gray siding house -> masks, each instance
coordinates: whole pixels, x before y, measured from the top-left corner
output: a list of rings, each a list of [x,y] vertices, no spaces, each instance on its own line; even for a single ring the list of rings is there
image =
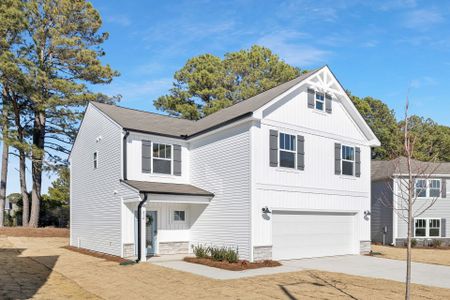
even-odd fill
[[[442,245],[450,245],[450,194],[447,187],[450,183],[450,163],[430,163],[413,160],[412,165],[415,183],[414,188],[416,194],[413,210],[416,216],[411,225],[414,237],[419,245],[427,245],[437,239],[441,241]],[[403,246],[407,235],[407,223],[403,217],[407,212],[404,208],[406,204],[400,195],[405,189],[405,181],[407,173],[407,158],[401,157],[390,161],[372,161],[371,211],[371,241],[379,243]],[[431,203],[434,204],[422,214],[416,215]]]

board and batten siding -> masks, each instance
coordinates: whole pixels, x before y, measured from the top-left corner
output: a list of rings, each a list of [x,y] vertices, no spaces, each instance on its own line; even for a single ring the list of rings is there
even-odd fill
[[[262,208],[267,206],[271,209],[280,209],[304,211],[351,211],[355,213],[355,230],[354,235],[355,253],[359,253],[359,241],[370,241],[370,220],[364,217],[364,211],[370,210],[370,158],[370,148],[367,144],[367,140],[340,102],[333,98],[333,110],[331,114],[317,111],[308,107],[306,86],[293,98],[274,109],[269,107],[261,113],[264,117],[260,123],[252,129],[252,149],[253,153],[252,174],[252,193],[253,247],[272,246],[272,221],[262,214]],[[292,169],[270,166],[270,130],[304,137],[304,170]],[[361,148],[361,177],[356,177],[341,175],[335,175],[335,143]]]
[[[89,105],[70,156],[71,172],[71,198],[70,202],[71,214],[70,226],[71,230],[70,245],[120,256],[122,255],[122,237],[121,232],[122,228],[121,219],[122,197],[136,193],[120,183],[121,173],[121,151],[122,129],[92,105]],[[98,152],[98,168],[94,170],[93,159],[94,152]]]
[[[448,177],[446,181],[447,191],[446,198],[441,198],[437,199],[433,206],[423,213],[419,218],[442,218],[446,219],[446,237],[450,237],[450,184],[450,180]],[[407,238],[407,224],[403,218],[397,217],[398,223],[398,229],[397,238]],[[430,199],[429,201],[418,198],[415,204],[415,208],[423,207],[425,203],[430,203]],[[397,188],[399,188],[398,178],[396,180],[397,184]]]
[[[383,243],[383,236],[385,227],[388,229],[384,236],[384,243],[388,245],[393,243],[393,205],[392,180],[386,179],[372,182],[371,191],[371,238],[372,242]]]
[[[127,176],[129,180],[175,183],[185,184],[189,183],[189,152],[187,148],[187,143],[183,140],[164,137],[148,134],[131,132],[128,137],[127,148],[128,155],[127,164]],[[181,176],[171,175],[167,174],[147,173],[142,173],[142,140],[153,142],[151,143],[158,143],[174,145],[181,145]],[[172,161],[172,171],[173,169],[173,159]]]
[[[216,133],[191,142],[190,149],[191,183],[194,185],[214,193],[214,197],[206,208],[198,206],[192,208],[202,211],[199,217],[191,226],[191,245],[202,244],[233,247],[238,247],[240,258],[245,259],[250,259],[251,228],[250,201],[250,168],[251,162],[249,125],[243,124]]]

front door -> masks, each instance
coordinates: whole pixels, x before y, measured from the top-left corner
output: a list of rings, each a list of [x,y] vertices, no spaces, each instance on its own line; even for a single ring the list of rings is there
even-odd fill
[[[157,223],[158,225],[157,218],[157,211],[147,211],[146,214],[146,241],[147,255],[153,255],[157,254]]]

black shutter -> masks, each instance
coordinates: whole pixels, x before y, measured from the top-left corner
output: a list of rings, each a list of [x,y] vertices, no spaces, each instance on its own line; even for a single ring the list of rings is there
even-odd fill
[[[441,237],[445,237],[447,236],[446,233],[446,219],[442,218],[441,221]]]
[[[441,191],[441,198],[446,198],[447,195],[446,182],[447,179],[446,178],[442,178],[441,181],[441,186],[442,184]]]
[[[278,167],[278,131],[274,130],[270,130],[270,139],[269,143],[270,159],[270,166],[273,167]]]
[[[332,113],[332,96],[329,94],[325,94],[325,104],[326,112],[328,113]]]
[[[151,173],[151,141],[146,140],[142,140],[142,173]]]
[[[181,146],[179,145],[173,145],[173,154],[174,158],[173,159],[174,163],[173,170],[175,176],[181,176],[182,172],[182,165],[181,150]]]
[[[297,169],[300,170],[304,170],[305,166],[305,162],[304,155],[305,157],[304,144],[305,140],[303,136],[298,135],[297,138]]]
[[[314,108],[315,98],[314,100],[315,95],[315,91],[313,89],[309,89],[308,87],[307,92],[307,96],[308,108]]]
[[[355,147],[355,175],[356,177],[360,177],[361,175],[361,151],[359,147]]]
[[[335,143],[335,174],[337,175],[341,175],[341,144],[337,143]]]

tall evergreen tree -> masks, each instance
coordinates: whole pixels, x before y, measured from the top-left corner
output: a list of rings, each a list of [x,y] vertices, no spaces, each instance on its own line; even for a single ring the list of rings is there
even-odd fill
[[[84,0],[39,0],[21,1],[7,0],[21,6],[22,25],[26,28],[20,32],[21,39],[16,44],[12,53],[14,60],[20,71],[26,91],[22,91],[27,102],[27,107],[25,111],[32,120],[30,147],[30,154],[32,166],[32,201],[29,225],[34,227],[38,226],[39,211],[41,196],[42,173],[49,168],[57,167],[66,163],[64,154],[68,153],[70,146],[74,139],[77,127],[83,111],[82,107],[90,100],[105,99],[90,91],[86,84],[102,84],[109,83],[118,73],[100,62],[100,58],[105,54],[101,47],[102,43],[107,39],[108,35],[99,31],[102,24],[100,16],[91,3]]]
[[[196,120],[269,89],[294,78],[301,74],[301,70],[287,64],[274,54],[269,49],[255,45],[249,49],[225,54],[224,60],[208,53],[189,59],[185,65],[175,73],[173,86],[168,94],[160,97],[154,101],[155,107],[172,115],[188,119]]]

